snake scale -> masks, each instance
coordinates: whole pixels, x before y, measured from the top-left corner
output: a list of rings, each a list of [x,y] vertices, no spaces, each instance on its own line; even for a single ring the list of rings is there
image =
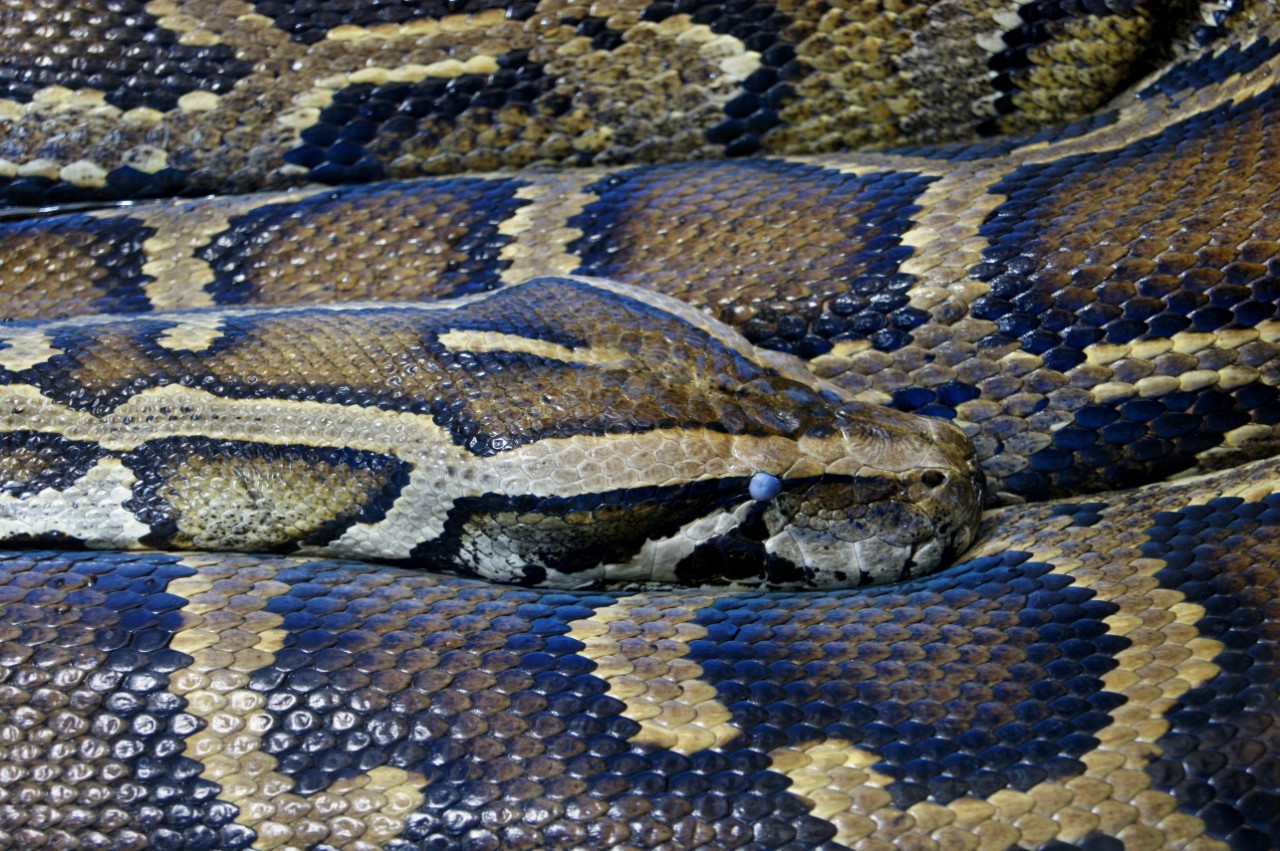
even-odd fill
[[[0,11],[0,582],[0,847],[27,849],[1089,849],[1267,849],[1280,841],[1280,159],[1280,9],[1263,0],[935,0],[730,2],[403,0],[7,0]],[[426,493],[445,509],[423,521],[402,508]]]

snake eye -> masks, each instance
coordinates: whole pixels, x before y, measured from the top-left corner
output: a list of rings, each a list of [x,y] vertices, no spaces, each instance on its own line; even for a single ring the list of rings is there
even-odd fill
[[[749,494],[752,499],[759,501],[767,501],[772,499],[780,493],[783,487],[781,479],[776,476],[762,472],[756,472],[749,482]]]

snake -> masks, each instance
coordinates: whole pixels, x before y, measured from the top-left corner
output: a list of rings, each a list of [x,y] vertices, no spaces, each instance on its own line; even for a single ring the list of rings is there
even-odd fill
[[[0,792],[0,848],[133,849],[753,848],[766,849],[1264,849],[1279,840],[1280,536],[1280,287],[1280,13],[1270,1],[963,0],[931,2],[356,2],[53,0],[0,7]]]

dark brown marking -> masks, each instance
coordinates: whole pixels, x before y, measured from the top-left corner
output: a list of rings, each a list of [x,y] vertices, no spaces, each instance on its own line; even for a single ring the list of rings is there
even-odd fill
[[[934,179],[908,172],[850,175],[814,164],[744,161],[647,167],[618,172],[585,189],[599,197],[569,222],[584,235],[567,247],[582,260],[577,272],[628,281],[707,307],[754,342],[811,357],[830,348],[833,340],[871,338],[880,348],[897,349],[908,330],[923,322],[923,315],[907,307],[904,291],[914,279],[899,272],[899,265],[914,252],[899,241],[920,209],[915,201]]]
[[[0,492],[21,498],[31,496],[46,488],[61,490],[85,474],[106,452],[97,444],[85,441],[73,441],[54,435],[28,431],[0,432]]]
[[[387,184],[339,190],[287,204],[268,204],[230,220],[228,228],[196,255],[211,266],[216,279],[204,287],[218,304],[296,304],[375,300],[391,302],[429,300],[495,288],[507,263],[499,254],[512,238],[498,232],[498,226],[526,203],[513,196],[526,183],[517,179],[455,178],[424,184]]]
[[[150,310],[143,287],[150,278],[142,273],[144,241],[154,234],[154,229],[129,216],[98,218],[85,215],[71,215],[51,219],[0,224],[0,257],[4,258],[0,278],[0,298],[4,319],[53,318],[100,313],[132,313]]]

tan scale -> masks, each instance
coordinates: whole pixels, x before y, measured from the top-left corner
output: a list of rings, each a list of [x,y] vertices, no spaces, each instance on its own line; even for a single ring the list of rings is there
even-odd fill
[[[166,349],[197,352],[206,350],[223,336],[222,322],[216,315],[211,317],[196,314],[168,329],[157,338],[157,344]]]
[[[221,786],[220,798],[238,807],[236,822],[257,832],[256,848],[298,851],[322,842],[347,851],[376,851],[401,834],[405,817],[422,805],[424,777],[386,765],[334,783],[325,791],[309,797],[292,792],[294,780],[275,771],[276,759],[261,750],[262,739],[273,723],[263,710],[267,695],[249,688],[249,673],[267,667],[285,639],[280,616],[263,612],[267,600],[287,592],[288,586],[273,579],[274,570],[245,564],[223,567],[216,559],[193,556],[189,564],[203,568],[200,576],[170,582],[168,593],[187,598],[183,629],[174,637],[171,648],[193,656],[192,665],[171,674],[171,691],[187,700],[187,711],[206,722],[204,729],[187,738],[184,754],[203,765],[202,777]]]
[[[567,226],[567,222],[595,200],[596,196],[583,190],[597,175],[593,172],[574,172],[552,176],[544,176],[517,190],[514,197],[530,203],[517,209],[515,213],[499,225],[498,233],[513,237],[513,242],[503,247],[499,256],[510,264],[500,275],[505,283],[516,283],[539,274],[571,274],[581,261],[566,249],[567,244],[581,236],[581,231]]]
[[[197,256],[197,252],[228,227],[230,220],[260,206],[260,198],[234,198],[200,205],[184,205],[178,215],[173,207],[162,207],[150,212],[142,211],[141,221],[156,232],[142,244],[147,259],[140,270],[149,278],[143,287],[153,310],[159,311],[211,307],[215,303],[204,287],[216,279],[208,263]],[[316,193],[303,190],[284,194],[280,201],[298,201]]]
[[[646,597],[622,597],[614,605],[597,610],[593,617],[573,622],[568,636],[586,644],[581,654],[596,663],[595,675],[609,682],[609,695],[625,703],[624,716],[639,723],[641,730],[631,741],[689,755],[697,751],[723,745],[741,733],[730,722],[731,712],[715,699],[715,689],[699,681],[701,667],[687,659],[688,642],[707,637],[706,629],[690,622],[699,610],[718,595],[710,593],[676,602],[666,602]]]

